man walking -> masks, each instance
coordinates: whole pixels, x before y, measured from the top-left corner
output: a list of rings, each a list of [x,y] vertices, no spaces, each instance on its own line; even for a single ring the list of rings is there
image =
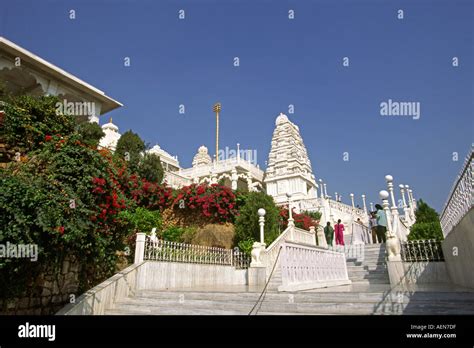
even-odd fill
[[[371,212],[371,215],[369,221],[369,227],[371,232],[373,244],[376,244],[377,242],[377,218],[375,212]]]
[[[386,242],[386,238],[387,222],[385,211],[383,209],[379,204],[375,204],[377,205],[375,206],[377,210],[376,214],[377,224],[377,234],[378,242],[381,243],[385,243]]]

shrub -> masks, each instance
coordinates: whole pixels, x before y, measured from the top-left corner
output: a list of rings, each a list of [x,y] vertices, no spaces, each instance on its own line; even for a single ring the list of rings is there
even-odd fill
[[[114,155],[122,159],[126,159],[128,168],[132,174],[137,172],[142,153],[145,149],[145,145],[142,139],[135,133],[130,130],[128,130],[121,136],[117,143],[116,149]]]
[[[174,192],[172,203],[164,214],[167,220],[172,221],[172,225],[189,226],[193,225],[202,226],[209,223],[220,223],[233,222],[238,212],[236,205],[236,197],[230,188],[216,184],[210,185],[205,184],[199,185],[192,185],[183,187]]]
[[[140,232],[149,234],[153,228],[160,230],[162,225],[161,215],[159,211],[152,211],[142,207],[138,207],[134,210],[126,210],[121,212],[118,216],[129,230],[129,234]]]
[[[408,236],[408,240],[424,240],[431,239],[440,240],[444,239],[439,219],[438,213],[426,203],[420,199],[417,203],[417,209],[415,213],[416,221],[410,228],[410,232]]]
[[[275,204],[273,198],[265,193],[261,192],[249,192],[245,200],[245,203],[241,209],[238,216],[235,221],[235,225],[236,231],[235,242],[238,246],[239,242],[247,240],[260,240],[258,209],[263,208],[266,210],[265,221],[265,242],[268,246],[279,234],[279,230],[278,226],[279,222],[279,209]]]
[[[161,232],[161,236],[164,240],[176,242],[183,242],[183,235],[186,231],[186,228],[182,227],[175,226],[171,226]]]
[[[251,255],[252,247],[253,249],[253,244],[255,241],[256,240],[249,239],[247,240],[241,240],[237,245],[239,249],[243,252],[248,255]]]
[[[317,226],[321,217],[321,212],[312,212],[304,211],[298,214],[293,209],[292,214],[294,221],[296,227],[309,231],[311,226]],[[280,230],[284,230],[288,226],[289,212],[287,208],[281,206],[279,215],[280,217]]]
[[[97,147],[101,139],[105,134],[100,126],[96,123],[92,123],[85,121],[87,122],[82,122],[75,127],[80,136],[82,142],[87,145]]]
[[[230,249],[233,245],[234,236],[235,234],[233,225],[229,223],[224,224],[208,224],[203,227],[198,229],[194,235],[192,240],[192,244],[194,244],[212,247],[218,247]]]
[[[152,183],[159,184],[162,182],[164,173],[160,159],[156,154],[145,153],[141,159],[139,165],[138,169],[138,173],[142,178],[147,180],[147,181]]]
[[[31,243],[38,245],[40,256],[38,270],[45,265],[59,265],[66,254],[77,256],[83,261],[85,273],[81,275],[82,289],[88,288],[96,281],[112,274],[115,268],[115,251],[123,248],[123,236],[115,221],[117,213],[126,207],[128,201],[116,184],[117,171],[110,164],[107,153],[101,153],[82,144],[76,134],[69,137],[46,136],[42,148],[30,153],[26,162],[14,162],[1,172],[0,209],[0,241],[21,244]],[[21,268],[5,259],[1,259],[2,276],[6,276],[10,279],[8,287],[2,287],[3,297],[13,296],[11,289],[16,288],[11,284],[18,280],[18,286],[16,291],[20,291]],[[28,267],[28,261],[23,267]]]
[[[6,97],[4,108],[5,113],[2,127],[0,127],[0,138],[10,147],[15,147],[15,151],[23,153],[37,149],[41,146],[47,135],[52,135],[59,134],[63,136],[67,136],[73,133],[75,124],[74,118],[57,112],[56,104],[60,100],[56,97],[50,96],[37,98],[30,96],[21,96],[17,97]]]

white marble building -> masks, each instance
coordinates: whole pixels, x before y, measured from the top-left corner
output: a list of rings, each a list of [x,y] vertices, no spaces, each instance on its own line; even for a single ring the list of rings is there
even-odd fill
[[[35,96],[50,95],[58,96],[68,111],[72,110],[71,114],[98,123],[100,116],[110,111],[122,106],[122,104],[106,95],[104,92],[45,60],[10,41],[3,37],[0,37],[0,80],[5,86],[8,92],[14,94],[26,94]]]

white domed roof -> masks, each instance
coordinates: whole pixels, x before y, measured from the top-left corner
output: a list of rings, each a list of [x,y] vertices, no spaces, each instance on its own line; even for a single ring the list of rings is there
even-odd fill
[[[283,123],[288,122],[288,118],[285,114],[281,113],[280,114],[276,119],[275,125],[278,125]]]
[[[200,146],[197,153],[196,154],[193,159],[192,163],[193,167],[196,166],[211,164],[212,160],[208,153],[208,149],[204,146]]]
[[[107,123],[103,125],[102,124],[102,128],[105,132],[107,130],[111,130],[115,132],[118,132],[118,127],[114,124],[112,122],[112,118],[110,118],[109,123]]]

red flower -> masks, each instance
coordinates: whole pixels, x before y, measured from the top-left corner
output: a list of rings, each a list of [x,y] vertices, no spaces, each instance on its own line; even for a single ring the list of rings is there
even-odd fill
[[[59,226],[58,228],[57,226],[57,231],[62,235],[63,235],[65,230],[64,226]]]
[[[46,143],[47,142],[51,141],[52,137],[51,135],[46,135],[45,138]]]

